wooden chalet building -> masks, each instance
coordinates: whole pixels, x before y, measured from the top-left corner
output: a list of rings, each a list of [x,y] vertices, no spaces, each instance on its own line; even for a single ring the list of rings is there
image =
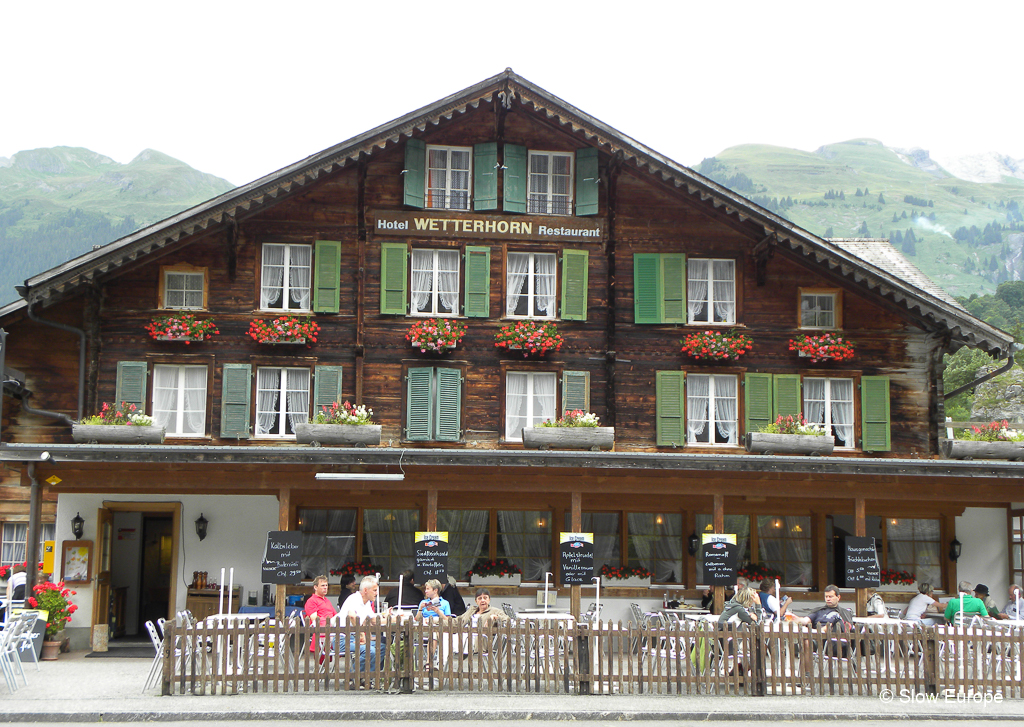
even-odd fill
[[[523,587],[499,590],[501,599],[524,602],[556,567],[559,530],[594,531],[598,564],[643,565],[655,573],[651,590],[609,590],[612,617],[624,616],[627,600],[661,599],[666,589],[697,596],[700,579],[690,537],[708,531],[738,533],[744,558],[777,567],[798,597],[820,602],[820,590],[835,577],[833,539],[849,533],[877,536],[884,567],[911,571],[947,590],[959,576],[987,583],[998,600],[1011,574],[1008,522],[1020,495],[1019,463],[942,460],[943,354],[971,345],[1003,359],[1012,354],[1012,337],[974,318],[882,240],[824,240],[635,141],[508,70],[457,93],[30,279],[0,315],[7,337],[0,454],[4,559],[54,524],[58,555],[77,513],[84,519],[84,538],[95,542],[90,583],[78,587],[80,641],[91,619],[132,633],[144,619],[186,607],[192,572],[234,567],[234,581],[262,600],[260,565],[267,530],[302,530],[308,576],[356,559],[370,562],[389,579],[410,563],[413,530],[449,530],[451,571],[460,577],[480,558],[506,557],[523,568]],[[132,402],[166,426],[164,445],[72,443],[69,421],[121,400]],[[294,427],[335,399],[367,405],[384,431],[379,447],[297,445]],[[802,412],[826,427],[836,449],[826,457],[747,455],[743,438],[778,414]],[[577,408],[593,412],[615,432],[613,451],[524,450],[522,428]],[[496,332],[522,321],[554,323],[565,343],[541,357],[495,346]],[[308,345],[263,345],[248,335],[252,323],[285,315],[313,318],[320,332]],[[199,343],[154,340],[144,328],[157,316],[184,312],[215,321],[219,334]],[[456,318],[468,331],[453,351],[434,355],[411,347],[408,328],[427,317]],[[681,339],[705,331],[744,334],[753,346],[736,360],[712,361],[681,354]],[[849,360],[816,362],[790,349],[792,338],[832,331],[855,343]],[[954,537],[963,544],[959,564],[948,557]],[[193,524],[201,515],[209,524],[203,541]],[[372,474],[405,474],[400,481],[374,481]],[[316,473],[348,474],[343,480],[317,480]]]

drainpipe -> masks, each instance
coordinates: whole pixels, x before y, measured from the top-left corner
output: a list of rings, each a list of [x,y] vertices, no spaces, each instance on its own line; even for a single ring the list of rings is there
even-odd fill
[[[58,420],[72,427],[76,422],[65,414],[46,410],[34,409],[28,402],[31,392],[27,392],[20,398],[22,410],[29,414]]]
[[[1018,344],[1013,344],[1007,356],[1007,362],[1004,366],[950,392],[944,393],[943,400],[945,401],[967,390],[971,389],[1010,370],[1014,364],[1014,352],[1023,348]]]
[[[77,419],[81,421],[83,414],[85,387],[86,348],[87,340],[85,331],[72,326],[42,319],[35,315],[33,308],[35,301],[29,301],[27,309],[27,316],[32,321],[78,335],[80,339],[79,367],[78,398]],[[17,290],[24,298],[27,292],[23,286],[18,286]]]
[[[27,470],[30,483],[30,505],[29,522],[27,531],[26,552],[26,587],[25,592],[26,598],[33,594],[33,588],[37,582],[38,572],[41,507],[41,486],[36,476],[36,466],[35,462],[29,462]]]

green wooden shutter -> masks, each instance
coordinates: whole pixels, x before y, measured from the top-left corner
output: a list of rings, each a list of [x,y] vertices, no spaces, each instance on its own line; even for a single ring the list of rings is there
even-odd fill
[[[505,144],[503,148],[504,163],[505,167],[503,178],[503,209],[507,212],[514,212],[525,213],[527,208],[526,202],[527,194],[527,152],[526,147],[512,144]]]
[[[471,246],[466,248],[466,295],[464,312],[467,317],[489,317],[490,290],[490,248]]]
[[[316,366],[315,371],[313,417],[322,412],[324,407],[330,408],[334,403],[343,401],[342,386],[343,370],[341,366]]]
[[[413,441],[426,441],[431,439],[431,394],[433,374],[433,368],[409,368],[407,375],[407,404],[406,439]]]
[[[381,250],[381,276],[380,309],[381,314],[405,315],[407,311],[407,291],[408,249],[406,243],[382,243]]]
[[[123,402],[136,405],[140,413],[145,412],[145,401],[147,386],[148,363],[144,361],[120,361],[117,365],[115,400],[114,405],[116,406]]]
[[[580,410],[586,413],[590,413],[590,402],[589,398],[590,386],[590,372],[584,371],[564,371],[562,377],[562,412]]]
[[[890,382],[889,377],[881,376],[862,376],[861,381],[862,413],[862,450],[867,451],[891,451],[890,392]]]
[[[746,373],[744,379],[745,421],[745,433],[756,432],[773,421],[773,378],[771,374],[757,373]]]
[[[403,201],[405,205],[421,209],[424,208],[426,153],[425,144],[422,140],[411,138],[406,142],[405,157],[405,168],[403,173],[404,183],[404,196]]]
[[[474,171],[473,189],[474,211],[497,209],[497,142],[488,142],[474,145],[474,159],[473,163]]]
[[[562,306],[561,317],[565,320],[586,320],[587,316],[588,270],[588,251],[582,250],[563,250]]]
[[[656,442],[658,446],[685,445],[684,415],[685,407],[685,373],[681,371],[657,371],[656,376],[656,394],[657,426]]]
[[[598,215],[599,197],[598,192],[599,186],[598,182],[599,178],[598,149],[589,147],[576,150],[576,216]]]
[[[341,243],[336,241],[317,241],[315,245],[315,274],[313,312],[332,313],[338,313],[340,306],[340,265]]]
[[[661,320],[665,323],[687,323],[686,296],[686,254],[661,254],[662,277],[661,282]]]
[[[250,425],[251,364],[234,364],[228,363],[223,365],[222,392],[221,425],[221,437],[226,438],[249,439]]]
[[[634,321],[638,324],[653,324],[661,322],[660,317],[661,282],[660,265],[661,256],[653,253],[634,253],[633,259],[634,269]]]
[[[461,437],[461,387],[462,375],[460,369],[446,368],[437,368],[436,373],[436,381],[437,397],[435,439],[439,441],[459,441]]]
[[[774,376],[773,403],[773,420],[779,416],[788,416],[799,417],[802,411],[801,384],[801,378],[799,374],[778,374]]]

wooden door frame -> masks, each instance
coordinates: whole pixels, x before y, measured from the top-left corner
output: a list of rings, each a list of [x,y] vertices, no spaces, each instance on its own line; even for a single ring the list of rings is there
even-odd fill
[[[109,510],[113,513],[122,512],[137,512],[146,514],[161,513],[170,513],[172,517],[172,556],[167,619],[172,620],[176,612],[179,556],[181,532],[182,503],[175,501],[162,502],[158,501],[149,502],[129,501],[103,501],[101,508]]]

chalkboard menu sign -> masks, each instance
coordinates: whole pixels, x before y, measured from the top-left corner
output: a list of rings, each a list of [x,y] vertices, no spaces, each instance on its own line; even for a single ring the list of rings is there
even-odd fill
[[[861,588],[866,587],[878,587],[880,583],[880,571],[876,552],[875,541],[873,537],[846,536],[845,541],[845,586]]]
[[[594,548],[593,533],[580,533],[560,532],[560,555],[559,567],[560,573],[559,578],[562,585],[592,585],[594,574]]]
[[[262,583],[290,585],[298,584],[301,580],[303,573],[301,566],[302,552],[302,533],[298,531],[269,531],[268,535],[265,553],[262,565]]]
[[[415,552],[415,583],[423,584],[429,579],[438,578],[444,584],[447,575],[449,549],[448,532],[432,532],[416,531],[414,548]]]
[[[735,534],[709,534],[705,533],[701,555],[701,560],[703,567],[703,580],[706,585],[719,586],[734,585],[736,578],[736,562],[738,551]]]

